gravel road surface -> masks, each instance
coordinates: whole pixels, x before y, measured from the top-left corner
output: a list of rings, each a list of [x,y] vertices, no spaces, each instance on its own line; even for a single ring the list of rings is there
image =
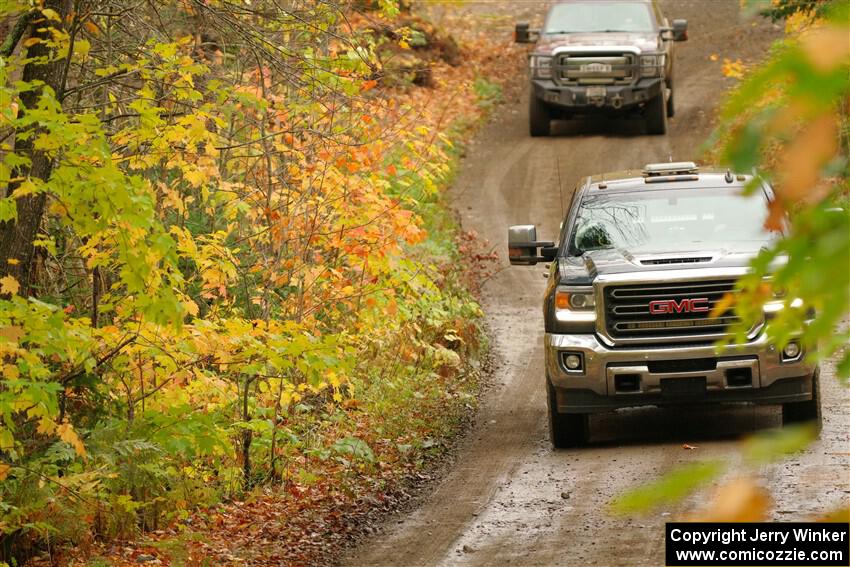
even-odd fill
[[[640,119],[618,119],[560,123],[551,139],[531,139],[527,132],[527,92],[523,61],[517,61],[516,89],[506,89],[507,102],[469,148],[452,196],[465,230],[473,230],[496,246],[504,266],[484,287],[484,301],[496,366],[475,425],[461,445],[455,465],[414,512],[391,520],[385,529],[346,558],[344,565],[454,566],[459,565],[663,565],[663,523],[694,509],[705,497],[705,491],[676,506],[631,519],[611,516],[606,509],[613,497],[694,459],[719,458],[738,463],[742,436],[781,424],[778,408],[644,409],[592,417],[590,446],[574,450],[552,451],[546,433],[541,302],[545,282],[543,268],[508,268],[504,253],[508,225],[536,223],[541,239],[555,238],[562,215],[562,201],[568,203],[574,186],[581,176],[662,161],[694,160],[711,129],[716,105],[732,81],[721,76],[719,61],[711,61],[710,54],[751,62],[760,59],[781,31],[762,19],[745,19],[739,12],[739,0],[662,1],[667,17],[689,19],[690,41],[677,45],[677,113],[666,136],[644,136]],[[762,468],[756,475],[774,493],[773,517],[778,520],[805,520],[850,501],[850,395],[837,382],[830,364],[821,376],[825,413],[822,437],[800,456]],[[470,22],[485,15],[501,33],[509,34],[513,21],[544,12],[542,2],[466,2]],[[683,450],[685,442],[699,449]]]

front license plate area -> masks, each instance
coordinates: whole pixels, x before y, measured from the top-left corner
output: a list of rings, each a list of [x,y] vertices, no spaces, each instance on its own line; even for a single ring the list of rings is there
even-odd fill
[[[706,377],[688,377],[686,378],[673,378],[661,379],[660,383],[662,397],[696,397],[703,396],[706,392]]]
[[[608,64],[598,63],[592,63],[588,64],[580,65],[580,71],[584,73],[610,73],[612,70],[612,65]]]
[[[596,99],[605,98],[607,95],[607,88],[603,86],[595,86],[587,88],[586,95],[588,99]]]

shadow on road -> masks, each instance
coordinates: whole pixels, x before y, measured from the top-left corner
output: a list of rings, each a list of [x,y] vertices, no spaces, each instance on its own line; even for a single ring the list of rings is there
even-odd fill
[[[571,137],[578,138],[583,137],[604,136],[610,138],[633,138],[647,135],[642,117],[629,115],[621,116],[588,115],[575,117],[568,120],[555,120],[552,124],[552,137]]]
[[[595,447],[656,444],[683,443],[691,444],[704,441],[733,440],[766,429],[781,426],[779,409],[768,406],[729,405],[725,406],[693,406],[662,408],[650,407],[621,410],[614,413],[591,416],[591,446]]]

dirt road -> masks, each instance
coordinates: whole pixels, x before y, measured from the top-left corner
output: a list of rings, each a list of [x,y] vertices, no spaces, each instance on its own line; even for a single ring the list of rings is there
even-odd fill
[[[676,507],[633,519],[612,517],[605,509],[614,496],[688,461],[714,457],[736,462],[741,435],[780,424],[778,409],[768,407],[683,410],[646,409],[592,417],[592,444],[579,450],[552,451],[546,434],[541,302],[544,286],[543,267],[503,269],[485,286],[485,305],[496,363],[492,387],[484,399],[477,423],[460,449],[457,464],[414,513],[393,521],[383,534],[360,548],[344,562],[348,565],[662,565],[664,522],[698,505],[699,495]],[[689,19],[691,41],[681,45],[677,55],[677,112],[667,136],[643,136],[638,119],[562,124],[549,139],[531,139],[527,133],[525,75],[517,71],[517,96],[502,107],[501,116],[486,127],[468,152],[453,194],[465,229],[476,231],[502,252],[509,224],[536,223],[542,238],[555,237],[561,217],[559,169],[566,203],[581,175],[637,167],[649,162],[694,159],[711,128],[712,115],[723,90],[729,86],[709,54],[752,61],[760,58],[779,31],[764,20],[745,20],[738,14],[738,0],[663,2],[667,16]],[[822,375],[825,419],[822,438],[801,456],[757,471],[760,478],[775,494],[774,517],[783,520],[803,519],[850,501],[850,415],[847,390],[838,386],[831,367]],[[543,10],[539,2],[469,2],[466,9],[494,16],[507,35],[513,20]],[[698,450],[683,450],[683,443],[699,446]]]

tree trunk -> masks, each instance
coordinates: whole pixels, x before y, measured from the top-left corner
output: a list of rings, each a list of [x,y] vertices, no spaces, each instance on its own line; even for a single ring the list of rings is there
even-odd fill
[[[16,278],[21,285],[21,295],[31,295],[34,254],[35,250],[33,242],[38,234],[45,208],[46,194],[42,193],[35,195],[26,195],[16,200],[17,218],[0,224],[0,277],[10,275]],[[35,58],[36,62],[29,63],[24,66],[22,80],[26,82],[41,81],[55,92],[61,100],[63,75],[66,59],[54,60],[50,49],[41,41],[27,47],[27,58]],[[50,176],[53,166],[51,158],[44,153],[34,149],[35,135],[26,137],[16,136],[14,152],[31,158],[31,167],[15,170],[13,178],[35,178],[46,181]],[[53,10],[60,15],[62,22],[50,21],[49,26],[62,27],[72,7],[72,0],[45,0],[44,7]],[[50,33],[43,18],[37,17],[33,23],[29,23],[28,38],[49,39]],[[21,113],[37,106],[44,87],[21,93],[20,98],[22,104]],[[13,196],[20,182],[9,183],[5,196]],[[49,58],[49,63],[38,62],[38,58]]]

